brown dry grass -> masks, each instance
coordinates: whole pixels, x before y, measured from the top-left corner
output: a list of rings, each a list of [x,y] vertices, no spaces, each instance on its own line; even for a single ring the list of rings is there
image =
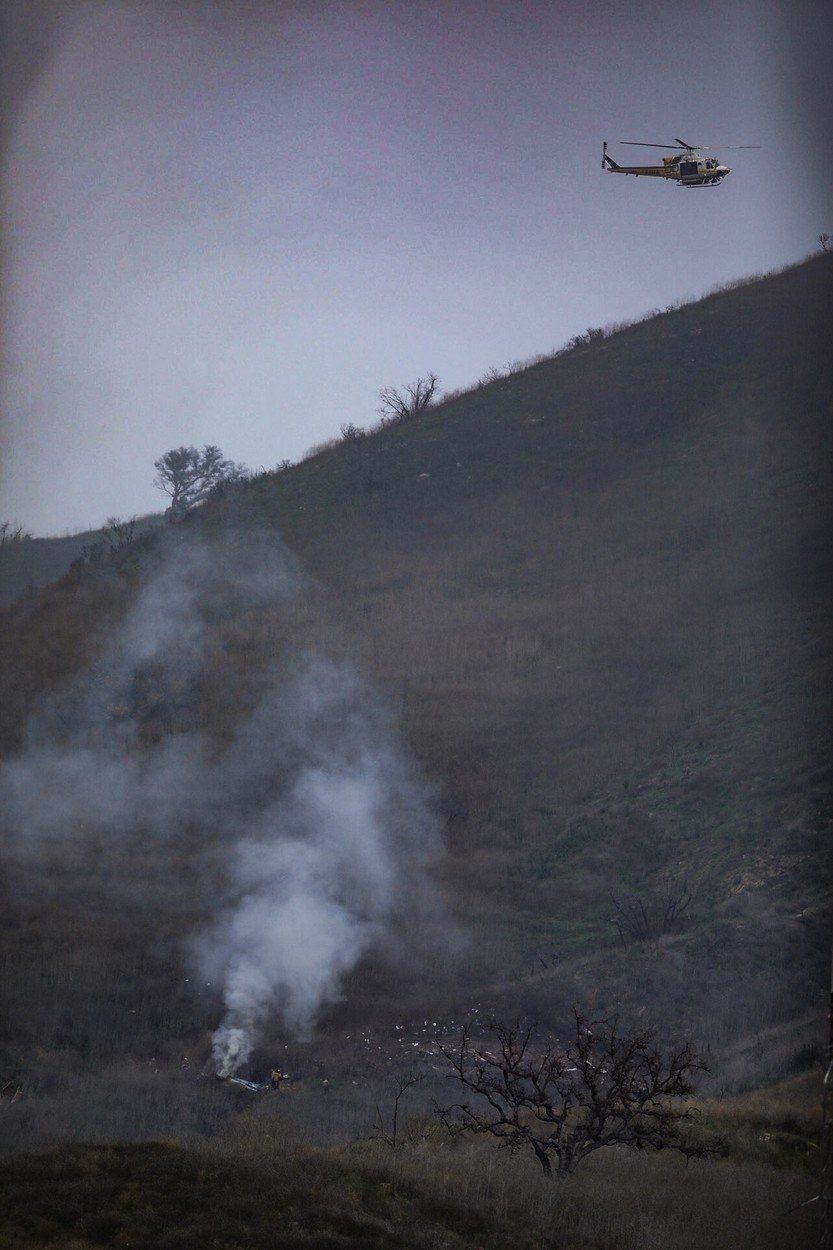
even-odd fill
[[[233,1134],[207,1145],[79,1146],[8,1161],[0,1171],[0,1240],[11,1250],[47,1246],[60,1250],[87,1250],[103,1244],[135,1250],[256,1250],[260,1247],[350,1247],[507,1250],[677,1250],[778,1250],[813,1246],[819,1232],[814,1207],[799,1207],[814,1192],[812,1180],[760,1164],[719,1161],[689,1165],[667,1156],[606,1151],[587,1163],[567,1182],[545,1181],[537,1166],[484,1142],[449,1143],[431,1136],[395,1154],[376,1144],[362,1144],[346,1152],[303,1150],[276,1122],[241,1121]]]

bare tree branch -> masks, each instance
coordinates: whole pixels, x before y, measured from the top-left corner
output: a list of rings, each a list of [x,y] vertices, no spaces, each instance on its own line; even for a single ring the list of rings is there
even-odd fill
[[[615,910],[611,920],[625,945],[630,941],[647,941],[678,932],[685,927],[694,895],[684,880],[670,885],[664,894],[651,896],[647,900],[634,895],[621,897],[611,896],[611,901]]]
[[[697,1111],[686,1102],[693,1092],[692,1074],[707,1070],[686,1041],[663,1055],[651,1030],[620,1034],[616,1020],[590,1022],[574,1011],[574,1039],[564,1048],[550,1040],[539,1043],[534,1027],[492,1025],[485,1037],[493,1040],[494,1050],[473,1041],[469,1027],[463,1030],[459,1042],[453,1046],[435,1037],[435,1045],[450,1066],[454,1077],[472,1097],[437,1110],[449,1133],[490,1133],[511,1150],[531,1147],[545,1174],[563,1176],[569,1175],[586,1156],[606,1146],[623,1145],[638,1148],[673,1149],[689,1157],[700,1157],[717,1149],[717,1142],[692,1142],[683,1135],[683,1128],[697,1119]]]
[[[387,1130],[381,1108],[377,1105],[377,1117],[375,1129],[372,1135],[373,1139],[382,1141],[394,1150],[398,1149],[403,1142],[399,1130],[400,1105],[406,1092],[425,1079],[424,1074],[413,1073],[406,1076],[402,1076],[393,1090],[393,1102],[390,1119],[391,1127]]]
[[[439,383],[438,379],[434,372],[430,372],[404,388],[386,387],[379,392],[380,406],[378,410],[384,424],[396,423],[419,415],[432,405]]]

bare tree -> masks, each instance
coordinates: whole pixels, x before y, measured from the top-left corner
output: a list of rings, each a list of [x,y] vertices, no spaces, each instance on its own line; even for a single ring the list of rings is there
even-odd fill
[[[420,415],[432,404],[440,381],[433,372],[430,372],[404,388],[386,387],[379,392],[380,406],[377,410],[384,424],[396,423]]]
[[[170,496],[171,502],[168,512],[170,520],[176,520],[220,487],[244,479],[246,472],[245,467],[223,458],[220,448],[214,445],[206,445],[200,450],[193,446],[176,448],[167,452],[153,464],[158,472],[153,485]]]
[[[828,232],[822,232],[818,237],[818,241],[823,252],[829,252],[833,244],[833,240]]]
[[[392,1149],[396,1151],[402,1144],[402,1137],[399,1124],[401,1104],[406,1092],[425,1079],[424,1074],[412,1073],[400,1077],[392,1092],[393,1099],[390,1117],[390,1130],[387,1129],[381,1108],[377,1105],[377,1119],[375,1128],[372,1135],[373,1139],[382,1141]]]
[[[534,1027],[492,1025],[481,1040],[475,1042],[468,1027],[453,1047],[436,1038],[435,1044],[452,1069],[454,1076],[473,1097],[437,1110],[452,1136],[466,1132],[492,1134],[511,1150],[529,1146],[547,1176],[555,1174],[562,1178],[572,1173],[581,1161],[596,1150],[613,1145],[675,1150],[690,1158],[717,1151],[717,1141],[690,1142],[682,1134],[683,1126],[697,1119],[697,1111],[686,1102],[693,1092],[692,1075],[707,1069],[686,1042],[663,1054],[652,1030],[620,1034],[616,1021],[589,1022],[576,1012],[574,1038],[565,1048],[551,1040],[537,1041]]]
[[[695,896],[685,881],[672,883],[664,894],[641,898],[635,895],[621,897],[611,896],[615,911],[611,921],[615,926],[624,945],[631,941],[646,941],[681,931],[688,921],[688,912]]]

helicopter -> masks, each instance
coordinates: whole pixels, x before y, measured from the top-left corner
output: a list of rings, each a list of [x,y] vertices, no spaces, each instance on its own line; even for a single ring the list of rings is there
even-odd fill
[[[634,141],[620,141],[626,145],[668,149],[676,145],[678,153],[663,156],[661,165],[623,166],[616,163],[607,153],[607,141],[603,145],[602,167],[610,172],[662,178],[673,181],[679,186],[691,187],[718,186],[731,171],[726,165],[720,164],[716,157],[700,157],[699,152],[710,150],[702,145],[692,145],[676,137],[674,144],[641,143]],[[738,145],[745,148],[757,147],[760,145]]]

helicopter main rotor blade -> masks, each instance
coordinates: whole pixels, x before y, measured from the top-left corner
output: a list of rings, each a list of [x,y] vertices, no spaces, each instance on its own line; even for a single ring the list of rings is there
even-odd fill
[[[673,143],[662,144],[658,143],[648,143],[637,141],[618,141],[622,144],[632,146],[640,146],[667,150],[676,148],[680,150],[689,152],[715,150],[725,150],[760,149],[762,145],[732,145],[724,144],[702,145],[689,145],[676,138]]]
[[[673,143],[647,143],[635,141],[619,141],[623,144],[633,146],[639,146],[657,148],[668,150],[670,148],[679,147],[686,151],[689,145],[680,144],[676,141]]]

